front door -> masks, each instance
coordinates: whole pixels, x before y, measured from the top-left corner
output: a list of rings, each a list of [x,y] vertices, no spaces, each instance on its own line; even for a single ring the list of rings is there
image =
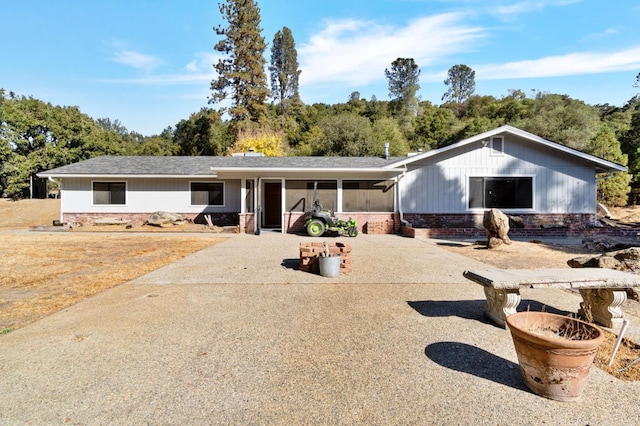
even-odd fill
[[[282,213],[282,199],[281,182],[264,182],[264,222],[263,227],[268,228],[277,228],[281,227]]]

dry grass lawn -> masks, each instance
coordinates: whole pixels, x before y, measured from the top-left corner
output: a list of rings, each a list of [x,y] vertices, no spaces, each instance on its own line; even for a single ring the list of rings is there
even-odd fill
[[[116,286],[223,240],[208,232],[201,235],[164,233],[155,235],[122,232],[114,233],[65,232],[46,233],[22,231],[31,226],[50,225],[59,215],[59,200],[46,200],[0,201],[0,244],[2,255],[0,266],[0,334],[22,326],[104,290]]]

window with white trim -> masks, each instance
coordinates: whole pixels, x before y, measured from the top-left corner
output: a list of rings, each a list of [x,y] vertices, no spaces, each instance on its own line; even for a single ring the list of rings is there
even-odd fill
[[[191,205],[197,205],[224,206],[224,186],[223,182],[191,182],[190,186],[191,198]]]
[[[126,182],[93,182],[92,186],[93,204],[96,205],[126,205]]]
[[[492,137],[491,140],[491,155],[494,156],[502,156],[504,153],[504,138],[502,137]]]
[[[533,177],[469,177],[468,193],[469,201],[468,205],[470,209],[483,208],[522,209],[529,209],[533,208]]]

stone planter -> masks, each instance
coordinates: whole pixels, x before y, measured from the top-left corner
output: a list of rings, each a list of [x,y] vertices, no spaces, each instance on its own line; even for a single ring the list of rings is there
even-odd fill
[[[537,394],[544,397],[560,401],[575,401],[580,398],[584,388],[599,345],[604,341],[604,334],[599,328],[589,323],[565,316],[542,312],[519,312],[508,316],[505,321],[511,333],[520,366],[521,374],[527,387]],[[565,332],[571,334],[572,338],[559,336]]]

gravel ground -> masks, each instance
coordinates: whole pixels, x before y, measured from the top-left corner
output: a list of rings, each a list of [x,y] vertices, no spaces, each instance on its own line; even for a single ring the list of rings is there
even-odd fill
[[[342,241],[352,245],[353,272],[329,279],[295,269],[299,242],[310,238],[262,232],[262,236],[238,235],[161,269],[93,297],[0,338],[0,424],[305,424],[324,425],[347,424],[387,425],[394,424],[561,424],[568,425],[640,423],[639,382],[622,382],[595,368],[580,402],[562,403],[538,397],[523,386],[509,332],[483,320],[483,288],[462,278],[463,270],[488,266],[445,251],[429,240],[365,235]],[[580,296],[559,290],[523,290],[521,308],[547,306],[549,310],[576,311]],[[640,324],[640,319],[632,317],[632,324]]]

